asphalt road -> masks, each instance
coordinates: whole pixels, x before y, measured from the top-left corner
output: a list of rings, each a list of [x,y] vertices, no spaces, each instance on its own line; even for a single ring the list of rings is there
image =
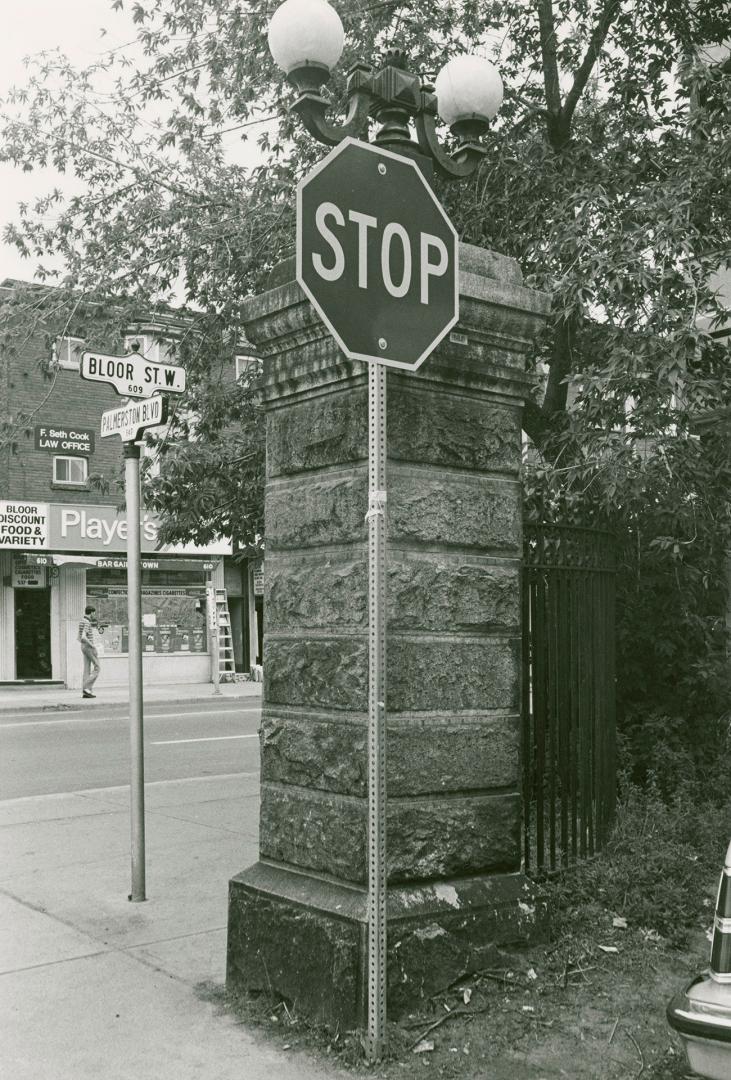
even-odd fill
[[[78,712],[0,712],[0,800],[129,784],[130,777],[130,729],[127,708],[97,704]],[[203,701],[172,705],[156,702],[145,707],[145,782],[259,771],[259,701]]]

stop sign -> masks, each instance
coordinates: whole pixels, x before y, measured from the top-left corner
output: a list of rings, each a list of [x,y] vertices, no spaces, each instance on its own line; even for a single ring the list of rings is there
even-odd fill
[[[415,371],[459,319],[458,238],[454,227],[413,160],[348,137],[337,146],[300,183],[297,190],[297,280],[347,357]]]

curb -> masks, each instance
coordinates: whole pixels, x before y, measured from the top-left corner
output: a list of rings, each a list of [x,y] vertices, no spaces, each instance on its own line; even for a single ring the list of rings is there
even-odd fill
[[[172,698],[154,698],[144,701],[145,706],[157,704],[173,705],[195,703],[209,701],[245,701],[249,699],[261,701],[261,691],[249,693],[215,695],[211,692],[204,695],[196,694]],[[0,703],[0,716],[5,713],[56,712],[60,713],[71,712],[76,713],[89,710],[90,706],[83,704],[80,698],[78,703],[56,702],[14,705],[4,701]],[[105,703],[103,699],[96,698],[94,702],[110,709],[126,709],[130,706],[128,700],[109,701]]]

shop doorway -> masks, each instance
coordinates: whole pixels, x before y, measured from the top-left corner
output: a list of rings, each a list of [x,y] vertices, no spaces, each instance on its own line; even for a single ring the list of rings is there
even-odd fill
[[[16,679],[48,679],[52,678],[51,652],[50,588],[32,589],[16,588],[14,592],[15,598],[15,635]]]

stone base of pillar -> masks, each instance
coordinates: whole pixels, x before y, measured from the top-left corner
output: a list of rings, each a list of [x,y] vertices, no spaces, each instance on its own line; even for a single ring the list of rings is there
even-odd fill
[[[296,1012],[335,1031],[367,1027],[367,895],[364,889],[260,861],[230,880],[229,905],[227,987],[230,992],[265,991],[293,1001]],[[388,887],[388,1007],[390,1019],[419,1008],[422,1002],[468,974],[495,965],[497,949],[534,942],[545,935],[546,905],[535,897],[533,887],[522,873],[507,873]]]

